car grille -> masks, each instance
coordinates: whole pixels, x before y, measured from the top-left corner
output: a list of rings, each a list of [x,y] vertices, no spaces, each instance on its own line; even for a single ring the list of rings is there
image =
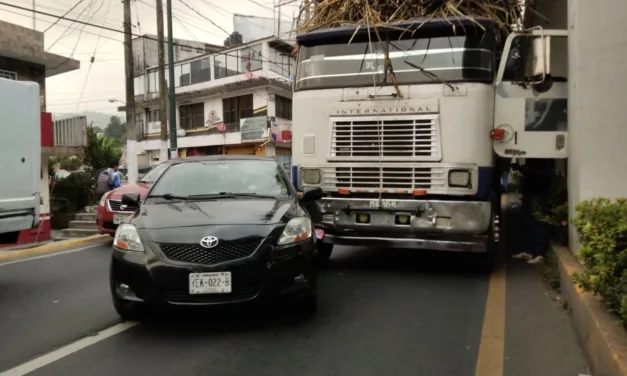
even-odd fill
[[[163,243],[159,244],[160,249],[169,260],[206,265],[212,265],[244,258],[252,255],[259,245],[259,241],[254,242],[236,243],[222,243],[214,248],[204,248],[198,244],[183,244]]]
[[[123,205],[121,201],[117,200],[110,200],[112,199],[108,200],[110,210],[112,211],[119,212],[133,212],[137,210],[137,206],[133,205]]]
[[[437,161],[441,160],[439,144],[437,116],[426,115],[419,118],[410,117],[392,120],[367,120],[337,121],[333,122],[330,159],[352,161],[388,160],[393,161]]]

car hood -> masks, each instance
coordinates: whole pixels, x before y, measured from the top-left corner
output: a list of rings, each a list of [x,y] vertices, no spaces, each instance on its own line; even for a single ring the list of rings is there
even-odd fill
[[[152,184],[144,183],[130,183],[125,185],[124,185],[111,191],[108,197],[109,199],[120,200],[124,194],[129,193],[139,193],[141,198],[150,188]]]
[[[230,239],[239,239],[247,237],[266,237],[275,236],[274,232],[280,231],[291,218],[306,215],[305,211],[292,200],[254,199],[239,198],[235,199],[224,198],[219,200],[209,201],[191,201],[186,203],[174,200],[170,202],[158,200],[142,205],[131,221],[138,229],[142,238],[149,241],[186,243],[199,241],[204,236],[213,235],[225,240]]]
[[[174,200],[170,201],[162,200],[156,200],[141,206],[135,220],[137,228],[155,229],[215,225],[248,225],[285,223],[295,216],[304,215],[302,209],[291,200],[255,199],[238,198],[236,199],[224,198],[211,201],[193,201],[185,202]]]

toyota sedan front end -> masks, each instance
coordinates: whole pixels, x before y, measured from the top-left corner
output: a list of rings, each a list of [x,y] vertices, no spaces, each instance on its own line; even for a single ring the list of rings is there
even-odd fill
[[[110,273],[110,283],[114,306],[121,316],[128,319],[140,319],[149,311],[164,305],[197,306],[232,304],[256,300],[271,301],[279,297],[291,297],[306,312],[313,313],[317,307],[316,272],[314,258],[317,251],[312,224],[308,214],[301,206],[302,200],[317,200],[322,192],[312,191],[298,199],[284,172],[274,159],[252,157],[217,156],[213,157],[191,158],[171,163],[141,202],[136,194],[126,194],[122,200],[140,207],[127,221],[119,226],[115,235]]]

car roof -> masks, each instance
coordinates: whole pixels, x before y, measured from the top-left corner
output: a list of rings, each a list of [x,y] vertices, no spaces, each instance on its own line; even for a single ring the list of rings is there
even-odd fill
[[[200,156],[188,157],[177,159],[171,159],[167,161],[163,162],[164,163],[172,164],[177,163],[202,162],[211,161],[234,160],[245,160],[260,161],[258,160],[267,161],[273,161],[277,162],[275,158],[250,155],[210,155],[208,156]]]

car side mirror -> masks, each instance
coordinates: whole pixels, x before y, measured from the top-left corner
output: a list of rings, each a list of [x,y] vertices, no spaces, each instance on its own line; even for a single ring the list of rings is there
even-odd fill
[[[140,197],[139,193],[133,192],[131,193],[127,193],[123,194],[122,199],[122,204],[125,205],[130,206],[134,206],[138,207],[140,203]]]
[[[318,188],[312,188],[308,190],[305,190],[301,198],[301,201],[315,201],[319,200],[323,198],[324,194],[323,190],[321,188],[317,187]]]

